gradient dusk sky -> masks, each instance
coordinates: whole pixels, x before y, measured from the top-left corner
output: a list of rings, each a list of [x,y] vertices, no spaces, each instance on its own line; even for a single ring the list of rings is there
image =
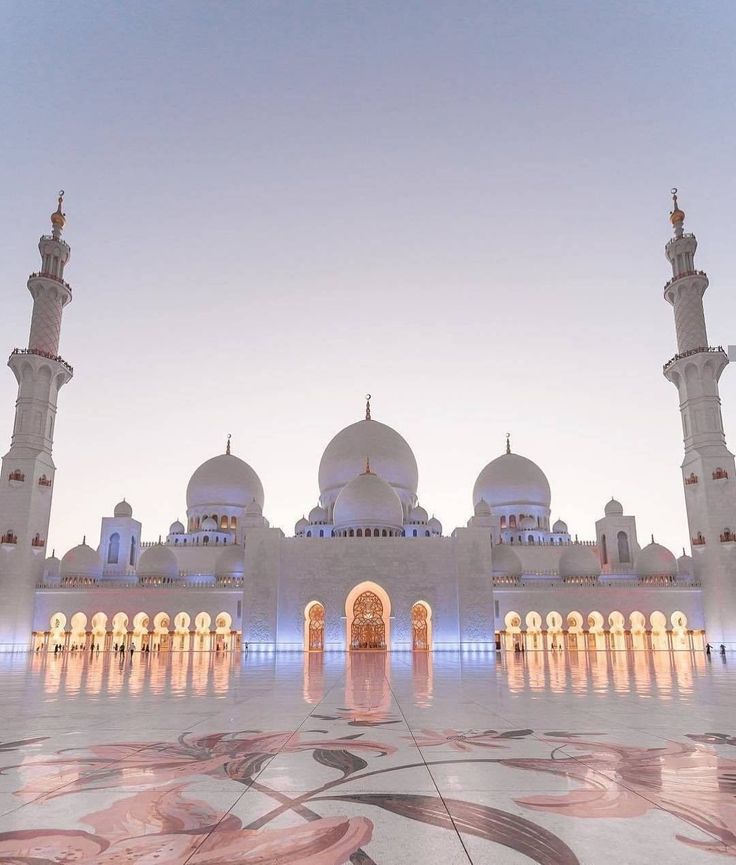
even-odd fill
[[[378,2],[42,3],[2,2],[0,97],[2,112],[2,351],[26,344],[32,302],[24,281],[39,264],[36,245],[63,186],[74,302],[65,309],[60,350],[76,372],[60,396],[54,455],[58,470],[49,542],[60,555],[84,535],[96,547],[101,517],[127,496],[151,541],[185,514],[185,487],[193,470],[233,438],[233,451],[258,471],[266,492],[265,515],[287,532],[316,503],[318,459],[333,434],[363,415],[364,393],[373,393],[373,416],[401,431],[418,456],[421,503],[450,530],[470,517],[472,485],[482,466],[502,452],[507,430],[514,449],[538,462],[551,482],[553,519],[562,516],[582,539],[591,539],[604,503],[613,493],[638,520],[639,541],[654,537],[677,552],[688,540],[679,470],[682,442],[677,393],[661,369],[676,350],[672,310],[661,294],[671,270],[663,255],[673,185],[700,244],[696,263],[712,278],[705,300],[711,345],[736,342],[734,275],[736,4],[732,2]],[[0,437],[9,442],[17,386],[11,372],[0,375]],[[727,369],[721,384],[728,443],[736,447],[736,376]]]

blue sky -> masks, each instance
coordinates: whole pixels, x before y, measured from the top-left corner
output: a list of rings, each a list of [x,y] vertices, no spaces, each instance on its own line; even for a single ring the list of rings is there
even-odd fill
[[[24,285],[59,187],[65,188],[74,300],[65,312],[61,349],[76,377],[61,393],[55,447],[58,471],[50,542],[61,552],[86,535],[96,541],[100,519],[125,494],[152,540],[185,511],[184,492],[190,473],[233,435],[233,450],[253,465],[265,484],[267,517],[287,529],[316,502],[318,460],[331,435],[361,416],[364,392],[374,393],[374,416],[401,431],[418,455],[421,502],[450,529],[470,516],[472,485],[482,466],[502,451],[507,430],[516,450],[537,461],[551,480],[554,512],[586,539],[612,493],[639,519],[640,541],[653,535],[676,550],[688,541],[679,473],[682,449],[676,390],[661,376],[661,365],[676,352],[672,310],[663,300],[670,186],[679,185],[688,228],[699,237],[698,263],[712,278],[705,302],[711,344],[736,342],[732,250],[736,6],[730,3],[185,3],[4,3],[0,49],[3,316],[0,336],[8,351],[26,341],[31,302]],[[0,428],[10,435],[16,387],[10,371],[0,378]],[[721,381],[727,436],[736,437],[736,385],[729,369]]]

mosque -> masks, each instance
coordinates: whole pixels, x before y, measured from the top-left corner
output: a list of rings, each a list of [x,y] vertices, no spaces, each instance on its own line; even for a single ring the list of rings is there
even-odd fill
[[[708,641],[736,646],[736,470],[724,436],[717,381],[729,361],[723,347],[709,347],[702,304],[709,278],[695,267],[696,237],[686,232],[675,189],[670,217],[674,233],[664,249],[673,271],[663,294],[674,310],[678,353],[664,366],[664,376],[677,387],[684,440],[682,476],[692,555],[675,556],[659,543],[640,543],[636,519],[612,498],[581,541],[561,519],[551,522],[551,490],[544,472],[532,460],[512,451],[511,442],[480,471],[470,496],[468,525],[447,531],[418,498],[418,466],[410,445],[396,430],[372,416],[369,396],[364,416],[339,431],[326,446],[318,470],[319,499],[287,534],[264,517],[265,491],[255,470],[227,446],[193,471],[186,490],[186,524],[175,520],[157,542],[143,541],[143,527],[125,499],[101,519],[99,539],[73,547],[59,559],[45,549],[55,477],[52,447],[59,389],[72,379],[73,369],[58,353],[62,314],[73,295],[64,273],[72,251],[64,239],[63,192],[51,217],[52,231],[39,240],[41,267],[27,279],[33,306],[28,346],[13,350],[8,363],[19,385],[10,450],[3,458],[0,482],[0,644],[3,649],[110,648],[120,644],[163,651],[299,650],[310,651],[488,649],[540,651],[611,650],[698,650]]]

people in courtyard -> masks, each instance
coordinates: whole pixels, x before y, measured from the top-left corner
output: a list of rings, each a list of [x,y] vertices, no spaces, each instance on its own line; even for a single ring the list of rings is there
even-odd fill
[[[724,644],[722,642],[719,647],[720,651],[720,656],[725,657],[726,652],[726,648]]]
[[[710,643],[706,643],[706,655],[709,659],[711,657],[711,653],[712,647]]]

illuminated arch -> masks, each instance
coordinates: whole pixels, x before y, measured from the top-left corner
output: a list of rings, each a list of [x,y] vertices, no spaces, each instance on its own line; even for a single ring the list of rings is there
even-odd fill
[[[390,649],[391,605],[389,596],[383,588],[372,581],[363,581],[354,587],[347,596],[345,605],[346,625],[346,646],[349,650],[352,646],[352,629],[355,604],[359,597],[370,592],[376,596],[381,606],[381,617],[383,621],[383,641],[386,649]]]
[[[319,601],[313,600],[306,605],[304,611],[304,651],[324,651],[324,644],[325,609],[323,604]]]
[[[412,640],[412,650],[432,650],[432,611],[430,605],[426,602],[421,600],[414,603],[411,610]]]

